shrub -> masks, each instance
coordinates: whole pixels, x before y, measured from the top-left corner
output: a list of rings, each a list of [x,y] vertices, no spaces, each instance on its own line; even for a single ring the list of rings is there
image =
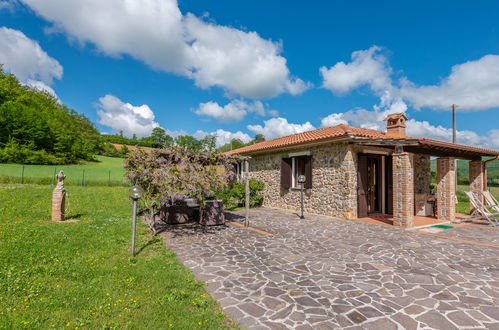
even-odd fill
[[[245,205],[245,183],[241,182],[235,182],[231,187],[221,192],[216,193],[216,197],[223,200],[224,204],[227,209],[232,209],[237,207],[241,207]],[[255,179],[250,179],[249,183],[250,189],[250,207],[257,207],[262,205],[263,201],[263,197],[260,193],[264,188],[264,183]]]

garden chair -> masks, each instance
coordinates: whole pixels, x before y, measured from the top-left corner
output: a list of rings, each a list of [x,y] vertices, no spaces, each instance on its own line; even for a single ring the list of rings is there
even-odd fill
[[[480,198],[478,197],[476,193],[469,191],[465,191],[465,193],[469,198],[474,210],[472,214],[472,219],[481,219],[485,218],[493,227],[497,226],[499,222],[499,212],[496,212],[495,210],[481,202]]]
[[[485,204],[486,202],[488,206],[497,212],[499,212],[499,203],[495,197],[487,190],[485,190],[481,192],[484,198]]]

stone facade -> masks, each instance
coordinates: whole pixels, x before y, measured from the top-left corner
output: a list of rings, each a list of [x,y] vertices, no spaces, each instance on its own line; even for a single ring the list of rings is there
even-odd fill
[[[431,165],[430,156],[424,155],[414,154],[414,194],[431,194],[430,184],[431,186]]]
[[[437,159],[437,215],[438,219],[450,221],[455,221],[455,162],[454,158],[445,157]]]
[[[414,209],[414,155],[406,152],[399,153],[393,153],[393,211],[394,225],[405,228],[409,228],[413,227]]]
[[[306,213],[319,214],[352,219],[357,217],[357,163],[356,154],[347,143],[331,143],[323,145],[299,148],[284,152],[277,152],[261,155],[254,155],[250,161],[250,177],[257,179],[265,183],[264,196],[264,206],[288,209],[298,211],[300,207],[300,189],[281,189],[280,179],[281,165],[281,159],[288,157],[289,153],[302,152],[309,152],[312,157],[312,188],[306,190],[304,201],[304,208]]]

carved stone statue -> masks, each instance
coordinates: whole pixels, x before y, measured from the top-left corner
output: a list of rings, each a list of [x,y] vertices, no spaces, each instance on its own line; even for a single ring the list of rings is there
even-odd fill
[[[55,189],[60,190],[64,190],[64,179],[67,177],[63,174],[65,173],[61,170],[56,176],[57,180],[57,184]]]
[[[62,170],[56,175],[57,181],[57,185],[53,191],[52,198],[52,221],[65,221],[65,202],[66,192],[64,188],[64,180],[66,177]]]

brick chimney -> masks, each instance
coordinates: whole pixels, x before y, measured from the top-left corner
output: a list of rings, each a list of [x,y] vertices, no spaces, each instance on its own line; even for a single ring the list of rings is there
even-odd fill
[[[389,115],[383,120],[387,121],[386,127],[387,129],[387,135],[393,136],[396,137],[405,137],[406,135],[406,120],[408,119],[404,113],[394,113]]]

